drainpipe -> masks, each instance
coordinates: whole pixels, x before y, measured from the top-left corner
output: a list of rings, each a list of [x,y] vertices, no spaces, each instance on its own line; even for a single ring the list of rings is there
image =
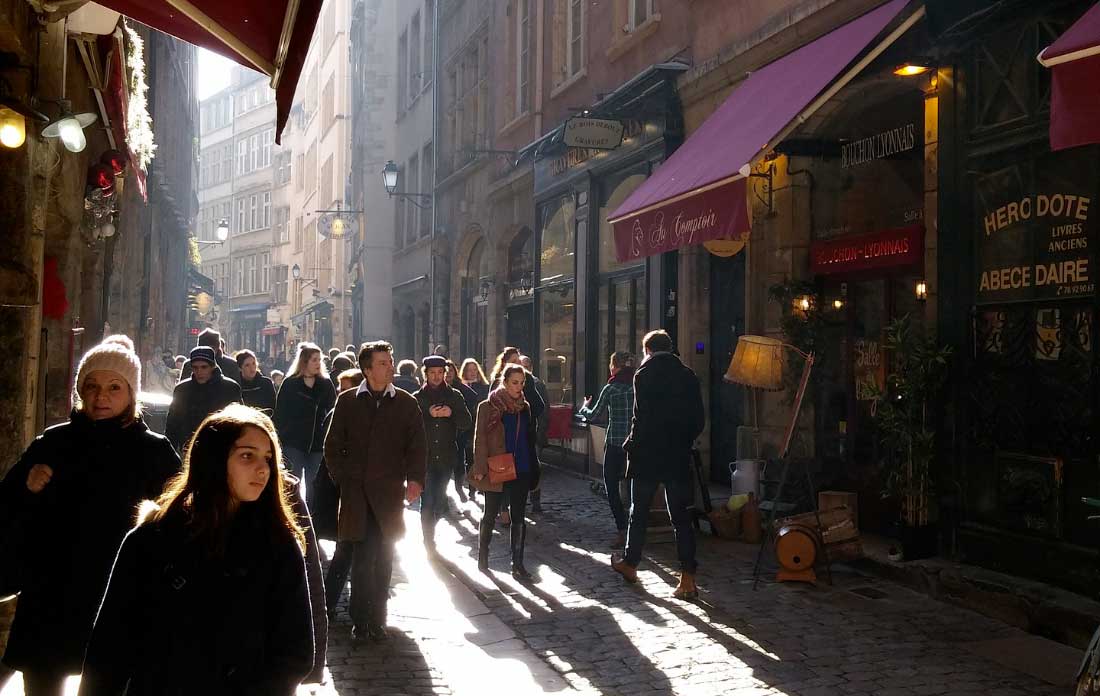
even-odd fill
[[[535,138],[541,137],[543,133],[543,102],[544,90],[543,86],[544,70],[544,16],[545,0],[536,0],[536,30],[535,53],[537,57],[535,79],[534,112]]]
[[[437,1],[433,15],[432,64],[433,68],[432,103],[432,148],[431,217],[431,226],[429,251],[430,259],[430,284],[429,325],[428,329],[429,339],[428,352],[434,351],[438,337],[436,262],[436,243],[438,220],[438,154],[440,146],[439,137],[439,87],[441,79],[440,72],[439,48],[440,44],[439,18],[445,4]]]

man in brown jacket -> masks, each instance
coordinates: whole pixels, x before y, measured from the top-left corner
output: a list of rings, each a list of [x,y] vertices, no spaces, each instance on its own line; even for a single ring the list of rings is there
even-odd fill
[[[354,642],[359,645],[366,637],[379,642],[386,639],[386,608],[393,565],[394,543],[404,534],[403,503],[415,501],[423,491],[427,460],[427,449],[424,425],[417,399],[393,386],[392,345],[382,341],[363,344],[358,355],[359,366],[366,378],[358,389],[345,391],[338,398],[324,445],[325,459],[330,474],[340,489],[338,540],[354,543],[353,554],[351,608]]]

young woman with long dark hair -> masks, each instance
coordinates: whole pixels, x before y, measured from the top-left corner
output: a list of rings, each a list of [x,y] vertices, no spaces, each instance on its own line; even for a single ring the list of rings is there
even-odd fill
[[[313,666],[314,648],[311,613],[303,555],[305,535],[297,520],[279,470],[280,448],[272,423],[264,414],[242,405],[232,405],[204,420],[185,454],[184,469],[155,504],[142,505],[146,513],[121,546],[87,647],[80,696],[166,694],[292,694]]]
[[[240,382],[243,403],[259,410],[269,416],[273,414],[276,404],[276,390],[272,380],[260,372],[256,354],[252,350],[245,349],[237,352],[234,357],[239,368],[241,377]]]

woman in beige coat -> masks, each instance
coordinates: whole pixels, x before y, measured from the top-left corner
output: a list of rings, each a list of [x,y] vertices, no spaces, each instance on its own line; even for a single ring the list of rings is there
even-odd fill
[[[488,571],[489,548],[496,516],[502,505],[507,504],[511,512],[512,523],[510,528],[512,575],[521,581],[531,578],[523,563],[526,528],[525,510],[529,493],[538,487],[541,473],[536,451],[536,421],[524,396],[525,371],[521,366],[511,365],[503,370],[501,386],[491,392],[488,399],[479,405],[475,424],[474,461],[469,477],[474,486],[485,494],[485,504],[479,532],[479,568],[483,573]],[[517,479],[503,483],[492,483],[488,476],[488,458],[506,453],[513,454]]]

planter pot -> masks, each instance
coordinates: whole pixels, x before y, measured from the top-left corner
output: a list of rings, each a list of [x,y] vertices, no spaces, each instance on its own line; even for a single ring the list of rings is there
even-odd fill
[[[939,530],[938,525],[928,525],[917,527],[912,527],[899,523],[895,528],[895,538],[899,541],[904,561],[910,561],[930,558],[938,555],[939,547]]]

